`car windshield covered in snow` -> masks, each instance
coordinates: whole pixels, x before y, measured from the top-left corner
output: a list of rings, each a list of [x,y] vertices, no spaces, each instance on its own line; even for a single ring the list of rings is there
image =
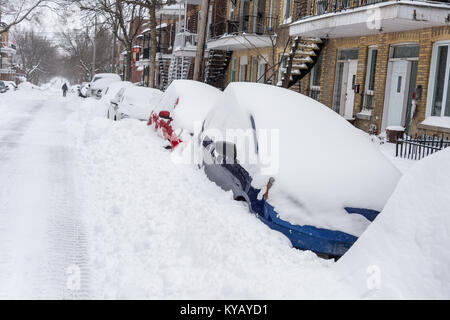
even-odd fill
[[[236,161],[251,177],[251,186],[261,191],[257,198],[262,198],[270,180],[274,186],[270,189],[268,201],[275,209],[281,219],[295,225],[308,225],[331,230],[338,230],[358,237],[375,217],[374,212],[381,211],[395,187],[400,176],[399,172],[369,139],[367,135],[354,127],[332,110],[313,99],[292,91],[268,85],[249,83],[232,83],[225,90],[222,98],[214,109],[210,111],[203,125],[203,132],[199,141],[202,146],[207,146],[208,142],[227,142],[233,145]],[[211,153],[204,152],[203,162],[216,163],[217,159],[207,159]],[[363,208],[368,215],[348,213],[362,213],[352,208]],[[213,144],[209,144],[209,150],[218,148]],[[212,157],[217,157],[220,152],[214,151]]]

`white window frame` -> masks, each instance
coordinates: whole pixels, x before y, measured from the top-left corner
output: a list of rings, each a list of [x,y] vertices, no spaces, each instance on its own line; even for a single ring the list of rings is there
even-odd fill
[[[431,115],[435,84],[435,80],[437,64],[437,58],[439,47],[444,46],[448,47],[447,55],[447,59],[446,70],[444,81],[443,101],[445,104],[448,93],[450,94],[448,91],[450,71],[450,40],[445,40],[443,41],[439,41],[433,44],[431,64],[430,69],[428,89],[427,103],[426,112],[426,117],[430,117]],[[447,106],[443,105],[441,108],[441,113],[440,117],[444,117],[445,111]]]
[[[287,24],[292,22],[293,1],[294,2],[295,1],[291,0],[284,0],[283,17],[283,24]],[[289,8],[289,16],[285,16],[287,15],[287,9]],[[288,1],[290,4],[290,6],[288,8]]]
[[[377,46],[370,46],[368,49],[368,54],[366,70],[365,87],[364,94],[365,92],[363,104],[363,109],[366,109],[366,96],[370,95],[370,96],[374,97],[374,90],[370,90],[369,88],[370,80],[370,72],[373,55],[373,53],[376,49],[377,53],[377,59],[378,57],[378,51],[379,51]],[[376,68],[376,61],[375,63],[375,70]],[[374,82],[374,88],[375,86],[375,80]],[[376,73],[376,70],[373,71]]]

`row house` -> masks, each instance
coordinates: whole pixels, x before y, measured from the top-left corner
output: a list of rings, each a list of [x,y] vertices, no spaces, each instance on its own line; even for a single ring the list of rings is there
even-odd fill
[[[15,75],[16,77],[15,67],[16,43],[12,42],[9,36],[9,32],[1,32],[0,51],[0,80],[6,80],[15,81]]]
[[[408,134],[449,135],[450,97],[450,6],[448,1],[374,0],[214,0],[213,6],[220,8],[221,15],[214,15],[209,29],[207,47],[209,55],[205,73],[205,81],[222,89],[232,81],[246,81],[266,83],[283,86],[310,96],[328,106],[359,128],[368,132],[381,133],[387,128],[404,128]]]
[[[176,79],[192,79],[197,43],[198,17],[201,6],[201,0],[180,0],[172,4],[165,5],[158,9],[156,13],[157,20],[156,33],[157,43],[156,54],[156,65],[154,77],[155,86],[161,89],[166,89],[171,82]],[[150,74],[149,70],[151,45],[150,34],[151,29],[147,28],[138,36],[138,43],[143,49],[140,61],[136,64],[143,70],[142,81],[144,85],[148,86]]]
[[[321,76],[318,82],[311,73],[301,81],[302,92],[312,95],[363,130],[381,133],[387,128],[404,128],[407,134],[450,135],[450,113],[450,4],[446,1],[364,0],[305,0],[306,14],[290,26],[290,36],[299,38],[313,37],[322,39],[325,43],[322,53]]]

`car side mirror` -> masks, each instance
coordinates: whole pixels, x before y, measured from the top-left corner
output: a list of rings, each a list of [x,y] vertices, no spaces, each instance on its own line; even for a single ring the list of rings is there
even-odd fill
[[[226,162],[227,160],[232,160],[234,164],[235,162],[236,164],[236,159],[237,155],[236,146],[234,143],[223,141],[219,141],[215,142],[215,149],[217,153],[223,156]]]

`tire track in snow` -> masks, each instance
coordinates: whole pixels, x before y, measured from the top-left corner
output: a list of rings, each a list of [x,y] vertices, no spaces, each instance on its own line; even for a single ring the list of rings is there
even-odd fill
[[[6,126],[0,127],[0,132],[5,131],[7,135],[0,135],[0,177],[3,183],[0,188],[0,297],[8,298],[57,299],[89,299],[89,276],[86,241],[81,216],[83,206],[77,188],[75,158],[70,144],[71,140],[64,127],[64,119],[68,113],[68,100],[58,102],[56,97],[49,96],[44,109],[44,101],[35,101],[35,106],[30,109],[28,105],[18,112]],[[24,119],[23,114],[24,110],[30,114]]]

